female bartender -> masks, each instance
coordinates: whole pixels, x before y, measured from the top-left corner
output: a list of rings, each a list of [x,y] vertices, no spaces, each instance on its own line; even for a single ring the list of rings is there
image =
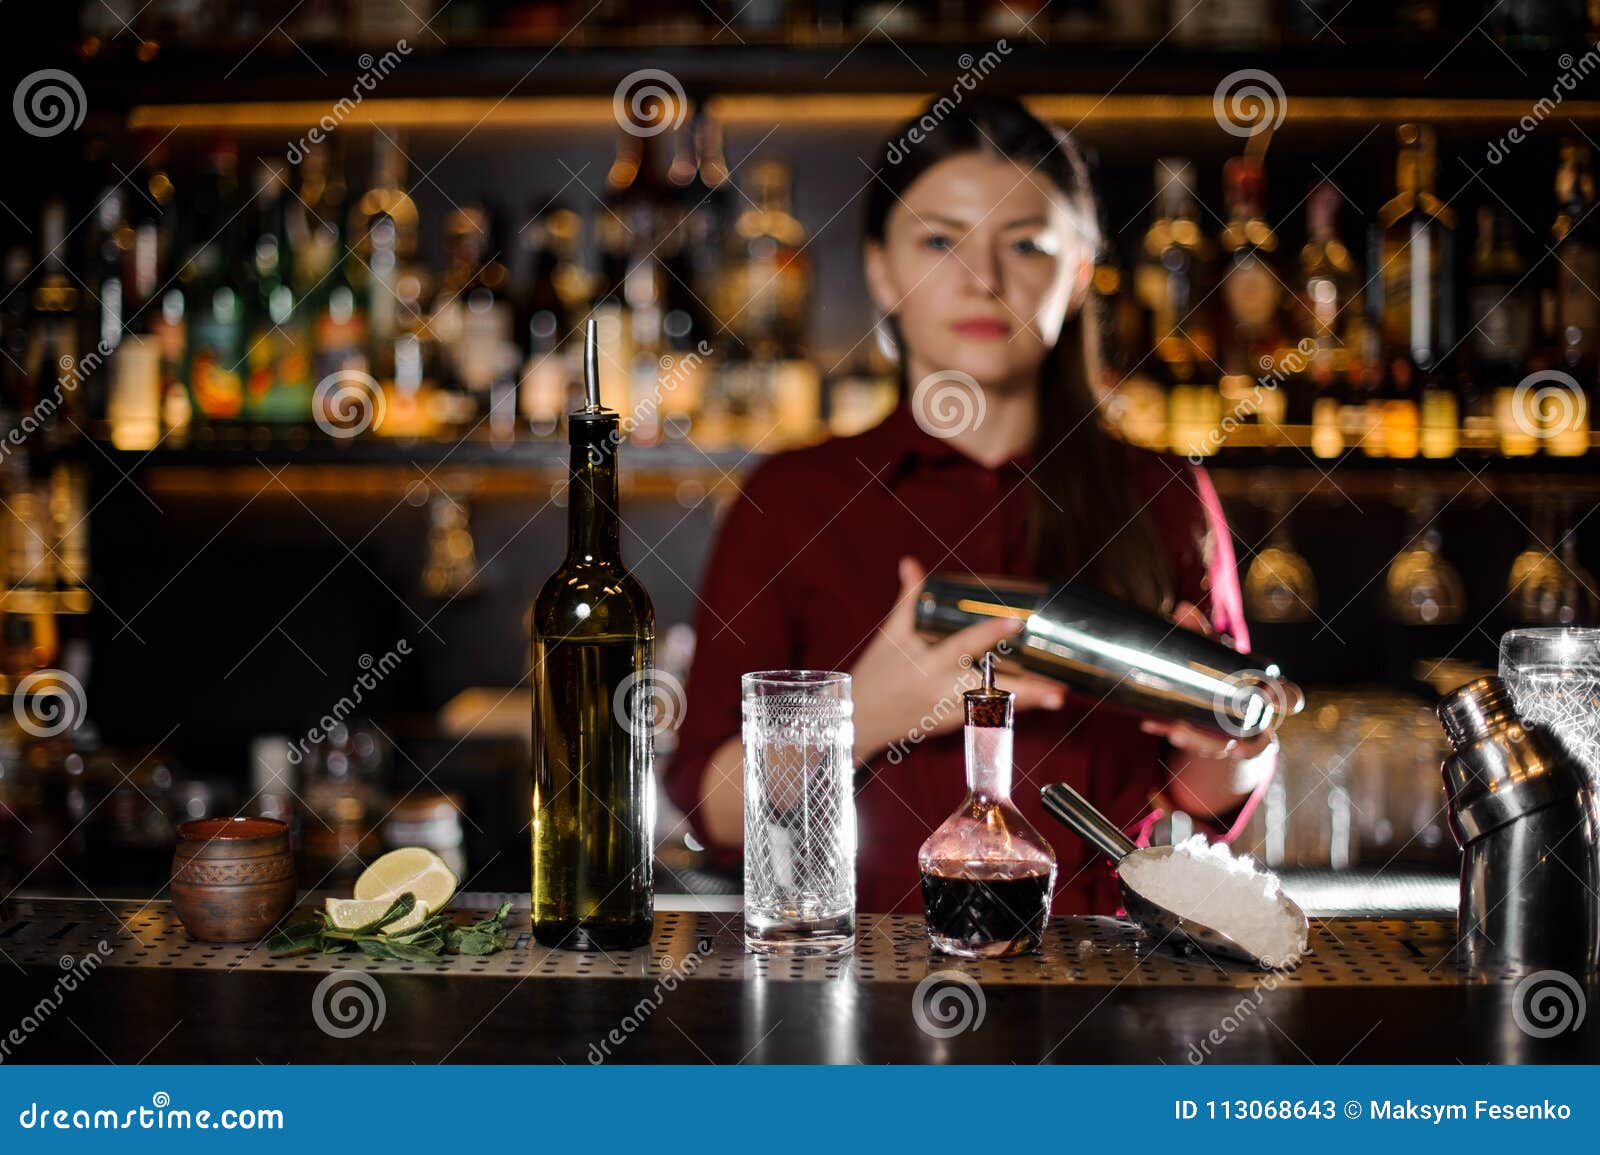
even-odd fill
[[[1233,548],[1216,495],[1202,469],[1119,442],[1103,426],[1097,396],[1096,323],[1089,285],[1097,241],[1091,188],[1073,144],[1010,100],[970,97],[917,144],[887,147],[868,187],[864,256],[867,285],[897,355],[905,402],[880,425],[863,434],[777,455],[755,470],[721,526],[702,585],[686,716],[664,787],[714,854],[735,859],[742,836],[740,674],[771,668],[842,669],[853,675],[857,779],[859,909],[867,913],[920,910],[917,847],[960,803],[965,789],[960,700],[974,659],[1018,629],[1015,622],[984,622],[931,645],[914,632],[913,605],[925,573],[938,570],[1072,579],[1170,616],[1179,627],[1221,634],[1247,647]],[[1017,694],[1014,801],[1058,851],[1056,913],[1110,913],[1118,906],[1114,881],[1098,856],[1043,813],[1037,788],[1063,779],[1138,836],[1164,808],[1176,807],[1222,832],[1236,829],[1273,764],[1269,738],[1233,742],[1220,732],[1142,718],[1003,664],[1000,684]],[[974,380],[982,396],[939,397]],[[952,401],[967,403],[961,413],[933,410]],[[926,727],[941,698],[940,725]]]

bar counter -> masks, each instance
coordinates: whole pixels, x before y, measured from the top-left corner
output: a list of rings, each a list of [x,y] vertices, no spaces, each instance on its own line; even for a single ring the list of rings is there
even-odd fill
[[[1548,1005],[1512,982],[1470,982],[1453,965],[1454,923],[1437,919],[1314,919],[1309,957],[1290,975],[1254,970],[1154,946],[1126,921],[1102,917],[1053,919],[1039,955],[973,964],[931,953],[916,915],[861,915],[855,956],[841,960],[766,960],[745,954],[737,914],[659,910],[651,948],[611,954],[549,951],[530,940],[525,897],[509,921],[509,948],[488,958],[453,956],[434,966],[370,960],[357,953],[274,959],[260,945],[208,945],[191,940],[164,901],[19,898],[0,911],[0,951],[13,974],[0,988],[0,1035],[7,1063],[323,1063],[410,1062],[655,1063],[1162,1062],[1382,1063],[1593,1062],[1600,1059],[1600,1034],[1588,1018],[1545,1039]],[[460,922],[479,918],[500,896],[469,893],[451,908]],[[1593,985],[1578,994],[1580,1006],[1595,1000]]]

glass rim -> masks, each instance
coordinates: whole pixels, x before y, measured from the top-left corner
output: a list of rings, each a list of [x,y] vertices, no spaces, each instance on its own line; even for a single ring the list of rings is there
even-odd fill
[[[811,669],[778,669],[747,672],[740,677],[743,687],[808,688],[839,686],[849,686],[852,676],[847,672]]]
[[[1521,663],[1530,660],[1570,662],[1587,666],[1600,663],[1600,628],[1568,626],[1518,628],[1503,633],[1499,641],[1498,650],[1501,662]]]

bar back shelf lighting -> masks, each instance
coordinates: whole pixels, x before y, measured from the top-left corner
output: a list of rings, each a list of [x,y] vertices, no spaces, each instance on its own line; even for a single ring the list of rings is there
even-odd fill
[[[350,109],[340,124],[414,128],[477,128],[589,127],[615,124],[611,96],[522,96],[502,99],[449,97],[369,99]],[[795,125],[892,124],[913,116],[925,106],[928,94],[795,94],[729,94],[708,99],[708,109],[726,125]],[[1516,99],[1293,96],[1287,117],[1295,123],[1328,125],[1417,120],[1438,124],[1515,123],[1528,112],[1528,101]],[[207,131],[297,131],[320,121],[328,112],[327,101],[247,101],[243,102],[139,105],[129,111],[131,129]],[[1088,126],[1142,123],[1214,123],[1213,96],[1052,94],[1023,97],[1037,114],[1057,122]],[[1562,116],[1575,120],[1600,121],[1600,101],[1573,101],[1562,105]]]

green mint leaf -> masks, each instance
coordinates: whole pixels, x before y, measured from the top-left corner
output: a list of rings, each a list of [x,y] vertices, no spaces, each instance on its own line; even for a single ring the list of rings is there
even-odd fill
[[[355,929],[353,933],[371,933],[411,913],[416,903],[413,893],[407,892],[396,898],[387,910],[377,919],[371,923]]]
[[[310,953],[317,949],[323,925],[320,918],[291,924],[284,927],[270,937],[267,944],[269,953],[275,957],[280,957]]]
[[[385,944],[385,949],[394,957],[401,960],[416,963],[435,963],[441,960],[441,952],[437,949],[429,949],[423,946],[401,943],[390,942]]]

